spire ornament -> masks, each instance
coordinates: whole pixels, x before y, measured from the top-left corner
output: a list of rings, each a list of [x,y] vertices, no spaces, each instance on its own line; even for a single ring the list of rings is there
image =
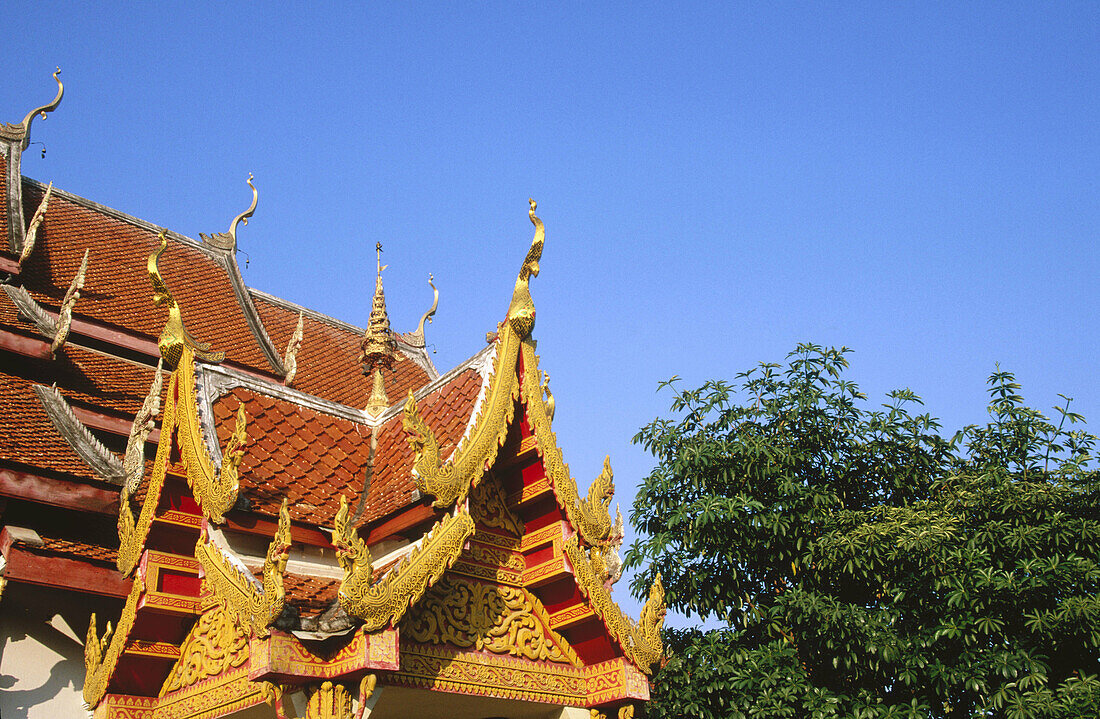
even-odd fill
[[[81,291],[84,287],[90,251],[90,247],[85,252],[79,269],[64,297],[60,306],[56,329],[51,345],[51,352],[55,353],[64,346],[71,328],[73,308],[81,296]]]
[[[253,184],[253,176],[250,172],[247,183],[252,190],[253,197],[249,207],[232,221],[229,231],[225,233],[217,233],[209,235],[200,232],[200,236],[206,245],[231,252],[235,251],[237,242],[236,233],[238,224],[248,225],[248,219],[252,217],[257,206],[258,198],[258,191]]]
[[[366,408],[367,414],[373,417],[379,415],[389,407],[389,401],[385,392],[382,374],[383,368],[392,370],[397,346],[391,329],[385,302],[382,273],[388,267],[381,264],[382,245],[376,242],[377,264],[376,283],[368,325],[361,344],[360,360],[364,375],[373,375],[372,392]]]
[[[508,312],[507,318],[513,329],[521,339],[526,339],[530,334],[535,324],[535,307],[529,291],[529,278],[539,275],[539,263],[544,245],[545,235],[543,223],[535,214],[537,204],[535,200],[529,199],[529,217],[535,228],[535,234],[530,248],[520,270]]]
[[[0,138],[12,141],[20,141],[20,150],[25,151],[29,145],[31,125],[36,116],[46,119],[48,113],[56,109],[60,103],[63,96],[64,87],[58,76],[61,70],[58,66],[52,76],[58,84],[57,96],[49,103],[31,110],[20,123],[15,124],[7,123],[0,123]]]
[[[148,257],[147,270],[154,289],[153,301],[156,306],[166,306],[169,314],[168,320],[158,340],[158,347],[163,358],[172,368],[178,364],[185,346],[191,349],[195,356],[207,362],[221,362],[225,357],[225,352],[212,352],[208,343],[200,342],[191,335],[184,325],[180,308],[159,272],[158,261],[167,246],[166,230],[159,233],[160,246]]]
[[[20,266],[27,260],[33,251],[35,245],[37,232],[44,219],[52,193],[52,180],[48,186],[46,191],[28,226],[23,245],[18,262]]]

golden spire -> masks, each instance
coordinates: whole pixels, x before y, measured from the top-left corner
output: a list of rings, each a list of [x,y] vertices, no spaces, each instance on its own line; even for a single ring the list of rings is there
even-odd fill
[[[364,375],[373,375],[372,393],[366,409],[371,416],[376,416],[390,406],[385,393],[381,369],[392,369],[396,350],[396,342],[392,333],[386,308],[382,278],[382,272],[388,267],[381,264],[382,243],[376,243],[377,263],[376,283],[368,325],[361,344],[360,360]]]
[[[520,270],[508,312],[507,318],[512,327],[522,339],[530,335],[535,323],[535,307],[529,291],[529,278],[539,275],[539,263],[544,245],[545,233],[543,223],[535,214],[537,202],[529,198],[529,217],[535,228],[535,234],[530,248]]]
[[[50,103],[31,110],[19,124],[0,124],[0,136],[12,140],[20,140],[21,144],[20,149],[25,151],[29,145],[31,123],[37,117],[45,119],[48,113],[56,109],[62,99],[64,87],[59,78],[60,69],[58,66],[53,75],[58,87],[56,96]]]
[[[211,352],[209,344],[200,342],[190,335],[183,322],[180,308],[160,274],[158,264],[159,258],[167,246],[166,232],[162,229],[159,234],[160,246],[148,257],[147,270],[154,289],[153,301],[156,306],[166,306],[169,314],[168,320],[158,340],[158,347],[163,358],[174,368],[179,362],[184,346],[189,346],[197,357],[208,362],[221,362],[226,355],[222,352]]]
[[[252,184],[253,176],[250,172],[247,183],[252,190],[252,201],[249,207],[232,221],[229,231],[225,233],[217,233],[210,235],[199,233],[205,243],[224,250],[235,251],[236,247],[236,233],[238,224],[248,225],[248,219],[253,216],[258,202],[258,189]]]

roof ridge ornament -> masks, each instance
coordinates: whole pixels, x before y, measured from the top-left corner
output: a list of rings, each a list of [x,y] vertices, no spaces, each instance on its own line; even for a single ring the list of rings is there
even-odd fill
[[[250,172],[247,183],[252,190],[253,197],[250,206],[233,220],[228,232],[207,235],[203,233],[199,233],[206,245],[232,253],[236,251],[237,238],[236,233],[238,224],[248,225],[248,219],[253,216],[258,202],[258,190],[253,184],[253,176]]]
[[[431,323],[438,306],[439,292],[434,283],[434,276],[429,272],[428,284],[432,287],[434,294],[433,303],[429,310],[421,317],[417,329],[404,335],[406,343],[416,347],[422,348],[426,346],[425,333],[425,322]]]
[[[158,341],[158,347],[163,358],[173,367],[177,366],[182,355],[184,347],[190,348],[196,357],[208,362],[221,362],[225,357],[225,353],[211,351],[209,344],[195,339],[189,332],[184,324],[180,308],[159,272],[158,261],[167,246],[166,230],[161,230],[158,236],[160,242],[159,247],[148,257],[147,270],[154,289],[153,301],[156,306],[166,305],[169,315],[168,319]]]
[[[287,348],[283,358],[283,364],[286,369],[286,374],[283,381],[284,386],[292,387],[297,371],[297,355],[301,347],[304,335],[304,314],[300,310],[298,317],[296,326],[288,341]]]
[[[20,151],[26,150],[29,145],[31,125],[36,116],[46,119],[48,113],[56,109],[62,100],[64,87],[58,76],[61,71],[59,65],[53,73],[53,77],[57,83],[58,89],[55,98],[49,103],[31,110],[20,123],[0,123],[0,137],[12,141],[20,140]]]
[[[56,352],[64,346],[70,331],[72,322],[72,313],[76,303],[81,297],[81,291],[84,287],[89,258],[90,248],[86,248],[78,271],[71,283],[63,299],[59,310],[56,330],[51,343],[51,354],[56,355]]]
[[[52,194],[53,185],[52,180],[48,186],[37,209],[32,217],[27,229],[24,240],[23,245],[18,262],[20,266],[29,258],[35,246],[37,232],[45,217]]]
[[[535,200],[529,198],[529,218],[535,228],[535,234],[530,248],[521,266],[508,312],[507,318],[513,329],[521,339],[526,339],[530,334],[535,324],[535,307],[529,291],[529,278],[537,276],[540,268],[539,264],[545,240],[544,224],[535,214],[537,204]]]

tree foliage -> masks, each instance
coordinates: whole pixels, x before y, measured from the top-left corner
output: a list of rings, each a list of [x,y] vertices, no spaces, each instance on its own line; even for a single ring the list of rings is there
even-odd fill
[[[736,384],[715,380],[688,391],[671,382],[673,417],[653,421],[634,438],[656,457],[656,466],[639,491],[630,517],[640,537],[628,550],[625,565],[640,568],[632,588],[640,596],[659,570],[670,607],[721,629],[666,630],[667,663],[655,677],[650,717],[1100,717],[1100,480],[1091,466],[1095,437],[1073,426],[1082,420],[1064,403],[1054,421],[1025,406],[1011,373],[998,371],[989,378],[990,423],[966,427],[947,440],[914,393],[895,390],[880,409],[869,409],[856,385],[843,378],[848,350],[802,345],[781,365],[766,363],[737,376]]]

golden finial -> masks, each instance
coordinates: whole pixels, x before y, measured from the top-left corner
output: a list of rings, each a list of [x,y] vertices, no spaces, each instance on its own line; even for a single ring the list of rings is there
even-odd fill
[[[49,103],[31,110],[24,118],[21,123],[0,125],[0,136],[13,140],[19,139],[21,143],[20,150],[26,150],[29,145],[31,125],[36,116],[46,119],[48,113],[56,109],[62,99],[64,87],[59,78],[60,67],[57,67],[53,75],[58,87],[57,93],[54,99]]]
[[[372,375],[372,391],[366,409],[369,415],[376,416],[388,408],[389,402],[385,392],[381,368],[392,369],[396,348],[396,341],[391,330],[385,302],[382,273],[387,267],[381,264],[382,244],[376,242],[377,264],[376,284],[368,326],[361,343],[360,361],[362,365],[364,375]]]
[[[535,322],[535,307],[529,291],[529,278],[539,275],[539,263],[544,245],[545,233],[543,223],[535,214],[537,202],[529,198],[529,217],[535,228],[535,234],[530,248],[521,266],[508,312],[507,318],[515,332],[522,338],[529,337]]]
[[[249,207],[232,221],[228,232],[209,235],[199,233],[205,243],[224,250],[235,251],[237,242],[236,233],[238,224],[248,225],[248,219],[253,216],[258,202],[258,190],[253,184],[253,176],[250,172],[247,183],[252,190],[252,201]]]
[[[89,257],[90,247],[85,252],[79,269],[64,297],[60,306],[56,330],[51,345],[51,352],[56,353],[64,344],[71,329],[72,313],[76,303],[81,298],[81,291],[84,287]]]
[[[291,387],[296,376],[297,366],[297,354],[300,349],[304,335],[303,313],[299,311],[299,315],[295,329],[289,339],[286,351],[283,358],[283,364],[286,369],[286,373],[283,383],[286,386]]]
[[[28,226],[18,263],[22,265],[31,254],[35,245],[37,232],[44,219],[52,193],[52,180],[48,186],[46,191]]]
[[[166,232],[162,229],[158,237],[160,242],[159,247],[148,257],[147,270],[154,289],[153,301],[155,306],[166,306],[169,316],[166,324],[158,340],[158,347],[163,358],[173,367],[177,365],[182,354],[184,346],[189,347],[198,358],[208,362],[219,362],[225,359],[225,352],[212,352],[208,343],[199,342],[189,333],[184,324],[179,306],[159,272],[158,261],[167,246]]]

